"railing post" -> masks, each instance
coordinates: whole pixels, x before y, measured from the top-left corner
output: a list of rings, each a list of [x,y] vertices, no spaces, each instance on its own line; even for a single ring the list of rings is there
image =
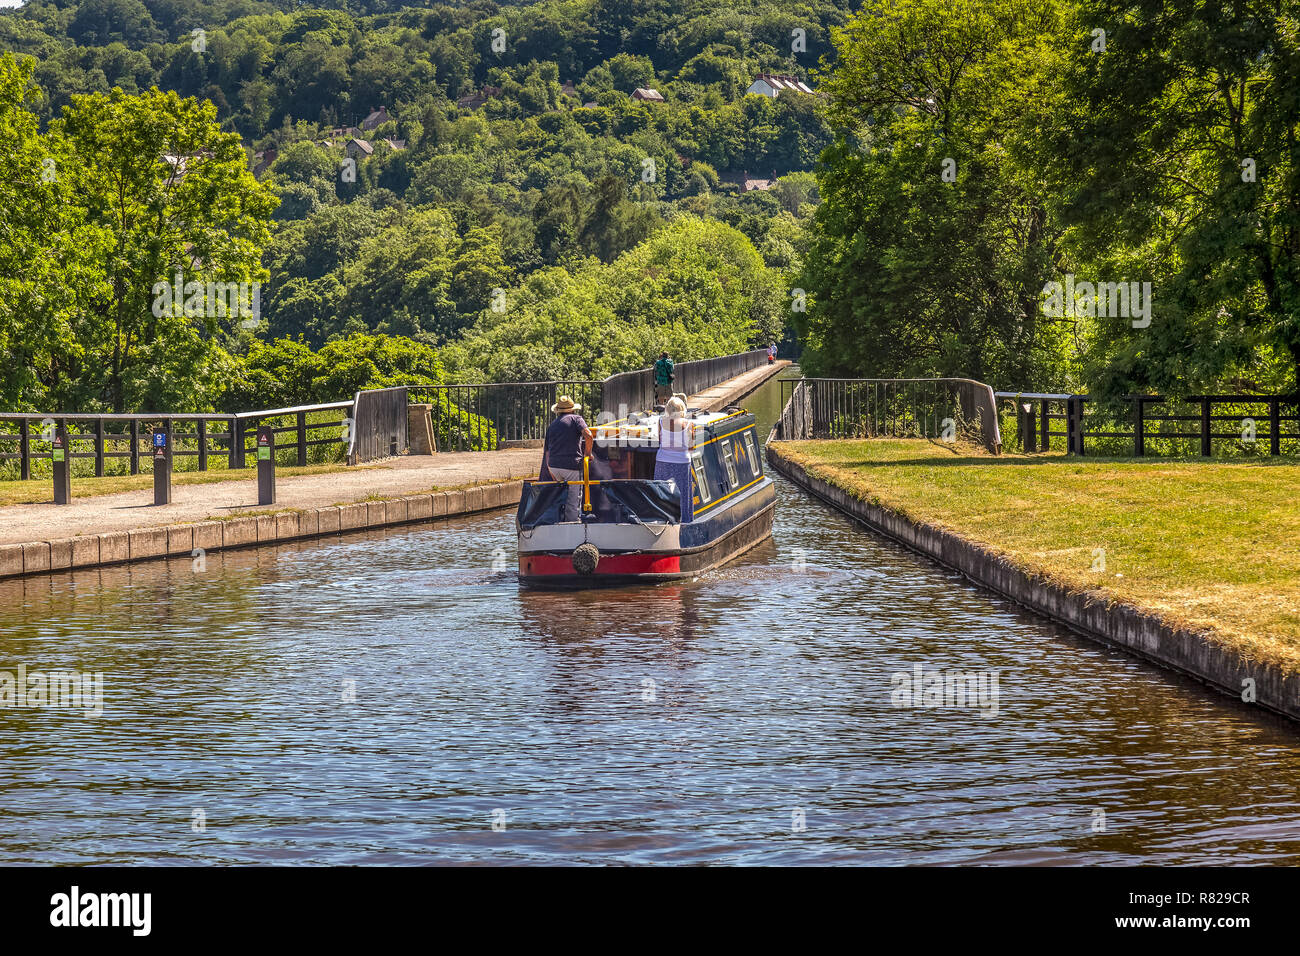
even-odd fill
[[[1201,455],[1205,457],[1211,457],[1211,403],[1208,397],[1202,397],[1201,404]]]
[[[104,419],[98,416],[95,421],[95,473],[96,477],[103,477],[105,472],[104,465],[104,442],[105,430]]]
[[[1022,440],[1022,448],[1025,453],[1033,453],[1037,451],[1036,432],[1036,421],[1032,402],[1022,403],[1017,402],[1017,407],[1020,413],[1018,427]]]
[[[299,411],[296,418],[297,432],[297,462],[300,467],[306,466],[307,462],[306,425],[306,411]]]
[[[1270,427],[1270,455],[1275,456],[1280,455],[1280,400],[1275,397],[1269,401]]]
[[[198,419],[197,424],[198,446],[198,467],[200,472],[207,472],[207,426],[206,419]]]
[[[139,420],[132,418],[129,424],[130,456],[130,474],[135,475],[139,474]]]
[[[24,481],[31,480],[30,423],[27,418],[21,418],[19,427],[20,437],[20,479]]]
[[[1144,457],[1144,400],[1142,396],[1134,396],[1135,415],[1134,452],[1135,457]]]
[[[228,427],[229,432],[228,465],[229,469],[236,470],[243,468],[242,444],[242,437],[240,430],[239,419],[235,416],[230,416]]]
[[[1040,441],[1039,446],[1042,451],[1050,451],[1050,401],[1045,399],[1040,402],[1041,418],[1041,422]]]
[[[1066,400],[1067,430],[1067,454],[1082,455],[1082,432],[1081,421],[1082,401],[1076,396],[1072,396]]]

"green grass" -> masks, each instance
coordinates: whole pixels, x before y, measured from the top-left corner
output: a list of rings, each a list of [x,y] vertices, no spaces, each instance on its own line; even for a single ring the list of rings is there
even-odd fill
[[[785,442],[781,451],[816,475],[857,496],[982,545],[1075,591],[1092,591],[1157,612],[1172,624],[1207,631],[1210,639],[1291,671],[1300,670],[1300,468],[1295,459],[1239,460],[1076,458],[1060,454],[991,456],[979,448],[916,440]],[[1106,570],[1093,570],[1102,549]]]

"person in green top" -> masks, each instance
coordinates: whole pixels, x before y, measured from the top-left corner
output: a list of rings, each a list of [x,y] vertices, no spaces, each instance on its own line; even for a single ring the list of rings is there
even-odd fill
[[[663,351],[654,366],[655,396],[656,404],[665,404],[673,395],[674,364],[667,351]]]

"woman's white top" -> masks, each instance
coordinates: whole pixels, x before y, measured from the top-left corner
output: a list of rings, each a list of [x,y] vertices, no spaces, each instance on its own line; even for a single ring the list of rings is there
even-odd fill
[[[689,462],[688,454],[692,425],[686,418],[670,418],[662,415],[659,421],[659,448],[657,460],[661,462],[683,464]]]

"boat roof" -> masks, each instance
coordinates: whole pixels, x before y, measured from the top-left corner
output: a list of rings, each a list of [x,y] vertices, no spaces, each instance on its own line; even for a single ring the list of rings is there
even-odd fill
[[[640,439],[651,445],[658,444],[660,420],[665,416],[661,412],[651,411],[630,414],[627,418],[595,425],[595,432],[598,440],[603,437],[610,439],[617,437]],[[696,438],[701,437],[701,430],[711,437],[717,434],[719,424],[730,422],[740,429],[753,422],[753,417],[747,410],[730,407],[719,411],[694,410],[688,409],[687,420],[696,427]]]

